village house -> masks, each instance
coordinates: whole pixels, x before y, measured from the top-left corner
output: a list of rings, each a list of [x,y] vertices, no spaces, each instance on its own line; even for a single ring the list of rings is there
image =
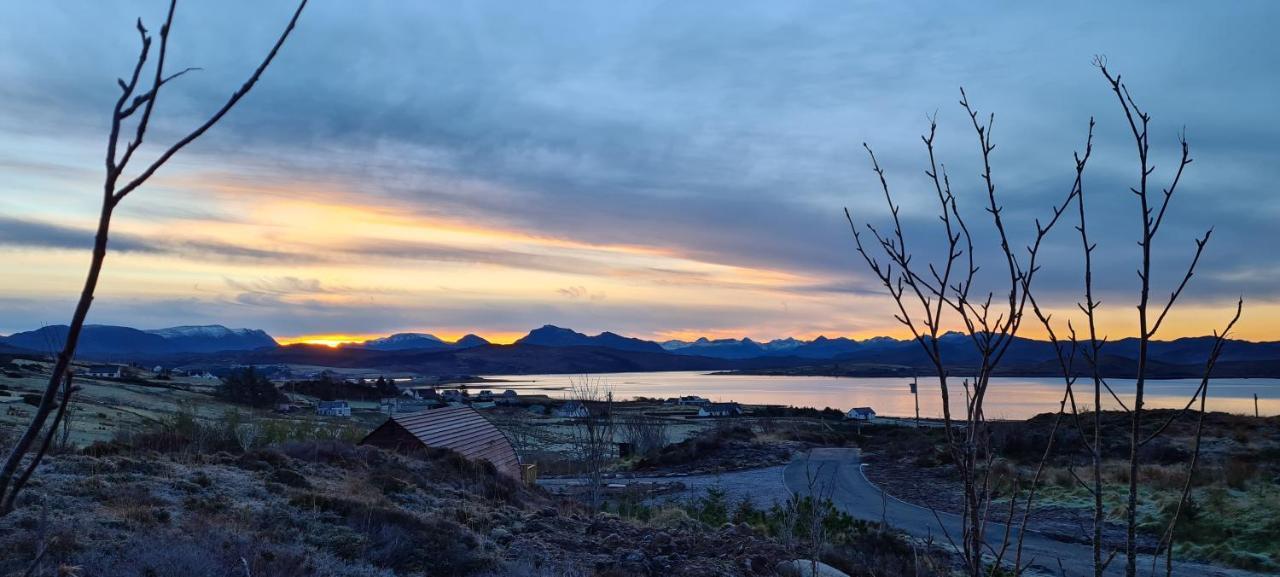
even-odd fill
[[[729,417],[740,416],[743,412],[741,406],[737,403],[732,402],[728,403],[710,403],[699,408],[698,417]]]
[[[683,396],[678,400],[678,404],[684,406],[701,406],[710,404],[711,401],[702,397],[694,395],[689,396]]]
[[[504,434],[479,413],[466,405],[429,410],[410,414],[394,415],[362,440],[361,445],[370,445],[402,452],[409,452],[427,449],[449,449],[469,459],[488,461],[501,473],[517,479],[521,478],[520,461],[513,446]]]
[[[351,417],[351,409],[349,403],[343,399],[338,401],[319,401],[316,406],[316,414],[320,416]]]
[[[846,419],[873,422],[876,416],[876,412],[871,407],[857,407],[850,410],[846,413]]]
[[[83,374],[88,377],[101,378],[121,378],[124,376],[123,367],[119,365],[92,365]]]

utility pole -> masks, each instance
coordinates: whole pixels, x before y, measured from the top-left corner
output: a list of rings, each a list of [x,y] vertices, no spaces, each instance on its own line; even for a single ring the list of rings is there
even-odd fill
[[[915,408],[915,428],[919,428],[920,426],[919,406],[918,393],[918,384],[917,377],[913,374],[913,380],[910,384],[910,391],[914,398]]]

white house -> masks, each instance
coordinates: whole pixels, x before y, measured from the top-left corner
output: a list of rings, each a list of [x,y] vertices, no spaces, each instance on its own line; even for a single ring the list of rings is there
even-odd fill
[[[351,409],[347,401],[319,401],[316,406],[316,414],[322,416],[351,417]]]
[[[89,377],[102,378],[119,378],[123,377],[123,367],[116,365],[95,365],[89,367],[84,374]]]
[[[871,422],[875,420],[876,413],[871,407],[856,407],[846,412],[846,419],[850,419],[855,420]]]
[[[737,403],[732,402],[730,403],[713,403],[702,406],[699,410],[698,417],[729,417],[738,416],[743,413],[741,406]]]

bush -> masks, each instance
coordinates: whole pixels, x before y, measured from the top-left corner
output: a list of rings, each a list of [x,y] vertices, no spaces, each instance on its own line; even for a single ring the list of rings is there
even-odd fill
[[[366,561],[404,573],[417,572],[445,575],[462,575],[493,566],[497,561],[482,551],[478,537],[468,528],[442,516],[423,517],[400,508],[362,502],[334,495],[309,492],[296,495],[290,502],[297,508],[316,510],[336,514],[346,526],[361,536],[361,552],[350,551]]]
[[[1255,463],[1235,457],[1230,457],[1223,466],[1223,477],[1228,487],[1239,490],[1245,489],[1248,482],[1257,476],[1258,468]]]

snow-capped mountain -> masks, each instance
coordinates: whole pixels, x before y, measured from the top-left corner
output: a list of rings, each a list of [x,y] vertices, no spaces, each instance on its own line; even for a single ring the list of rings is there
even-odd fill
[[[278,344],[272,337],[262,330],[243,328],[230,328],[220,325],[203,325],[199,326],[181,326],[144,331],[165,339],[176,352],[212,352],[232,350],[250,350],[265,347],[274,347]]]
[[[438,350],[470,348],[490,344],[486,340],[473,334],[468,334],[452,344],[434,335],[426,333],[397,333],[385,337],[369,340],[354,346],[360,348],[384,351],[419,350]]]
[[[426,349],[442,349],[449,348],[449,344],[434,335],[425,333],[397,333],[384,337],[365,341],[357,346],[368,349],[387,351]]]

